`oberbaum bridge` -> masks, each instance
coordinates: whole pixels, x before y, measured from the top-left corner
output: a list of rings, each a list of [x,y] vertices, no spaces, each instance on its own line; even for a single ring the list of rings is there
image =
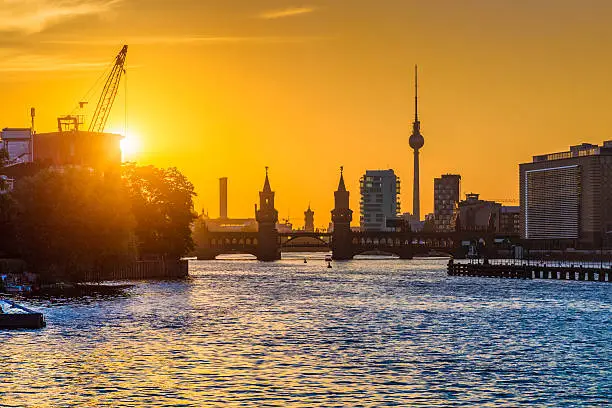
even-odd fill
[[[254,232],[226,231],[210,231],[205,229],[199,240],[196,255],[198,259],[207,260],[215,259],[218,255],[242,253],[255,255],[259,261],[271,261],[280,260],[283,250],[302,248],[306,250],[331,250],[333,260],[350,260],[356,255],[369,252],[395,254],[401,259],[411,259],[415,256],[433,253],[450,255],[456,258],[464,258],[470,246],[478,248],[481,255],[495,257],[498,251],[508,252],[514,244],[520,242],[517,235],[480,231],[434,232],[412,231],[408,228],[402,228],[398,231],[353,231],[350,227],[353,212],[349,207],[349,191],[347,191],[341,169],[338,189],[334,193],[334,208],[331,212],[333,227],[332,232],[314,232],[298,231],[279,233],[276,227],[278,220],[278,212],[274,206],[275,193],[271,190],[267,168],[263,190],[259,193],[260,203],[255,208],[258,231]]]

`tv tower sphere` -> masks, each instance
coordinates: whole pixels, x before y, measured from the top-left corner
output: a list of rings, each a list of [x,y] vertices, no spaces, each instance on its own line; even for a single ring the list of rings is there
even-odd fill
[[[424,145],[424,137],[419,133],[421,132],[415,132],[410,136],[409,140],[409,144],[411,148],[417,150],[423,147]]]

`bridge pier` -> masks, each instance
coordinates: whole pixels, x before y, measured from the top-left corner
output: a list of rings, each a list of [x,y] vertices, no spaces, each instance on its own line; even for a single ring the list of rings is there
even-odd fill
[[[412,248],[408,247],[405,247],[401,249],[398,254],[400,259],[405,260],[409,260],[413,259],[413,253],[414,255]]]
[[[269,262],[279,260],[281,259],[281,253],[278,232],[275,228],[265,228],[268,226],[262,226],[260,223],[260,230],[258,236],[259,245],[257,251],[257,259],[260,261]]]

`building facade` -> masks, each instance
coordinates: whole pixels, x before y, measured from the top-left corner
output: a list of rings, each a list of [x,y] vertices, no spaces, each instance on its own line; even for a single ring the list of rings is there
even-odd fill
[[[520,206],[502,206],[501,208],[499,232],[520,235]]]
[[[400,181],[392,169],[387,170],[367,170],[360,180],[360,190],[361,194],[360,207],[360,227],[362,231],[383,231],[388,229],[387,224],[387,220],[393,220],[397,218],[400,213],[401,207],[398,198],[400,191]]]
[[[0,133],[0,148],[5,149],[8,154],[8,163],[11,164],[27,163],[33,161],[33,156],[32,141],[33,133],[30,128],[4,128]]]
[[[469,193],[464,201],[458,202],[458,212],[457,229],[465,231],[481,231],[496,232],[500,231],[500,221],[502,204],[492,201],[480,200],[479,194]]]
[[[79,131],[63,131],[65,132],[37,133],[33,135],[33,160],[55,166],[81,166],[103,171],[114,169],[121,165],[122,160],[121,155],[120,142],[123,136],[117,134]]]
[[[456,174],[446,174],[434,179],[434,227],[437,232],[451,232],[455,230],[455,221],[457,214],[457,206],[460,199],[460,186],[461,176]]]
[[[585,143],[570,147],[569,151],[534,156],[532,162],[519,165],[520,201],[521,206],[520,221],[522,238],[535,241],[539,240],[558,241],[560,246],[570,246],[576,248],[599,248],[604,245],[609,247],[611,243],[612,219],[612,141],[605,141],[602,146]]]

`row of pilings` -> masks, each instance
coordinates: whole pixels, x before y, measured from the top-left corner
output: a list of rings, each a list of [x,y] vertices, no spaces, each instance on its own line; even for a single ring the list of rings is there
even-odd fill
[[[612,282],[612,269],[603,264],[598,267],[591,265],[587,266],[581,265],[560,265],[534,264],[521,261],[499,261],[481,260],[466,262],[457,262],[451,259],[448,264],[447,273],[450,276],[486,277],[493,278],[528,279],[542,279],[567,280]]]

